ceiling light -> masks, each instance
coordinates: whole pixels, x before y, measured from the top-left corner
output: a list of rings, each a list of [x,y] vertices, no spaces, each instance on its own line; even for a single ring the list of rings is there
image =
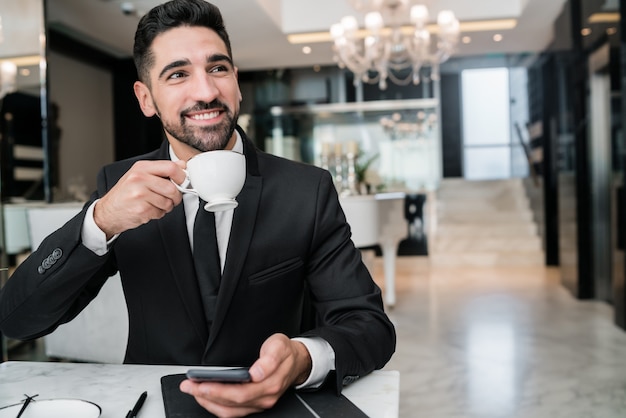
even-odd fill
[[[302,48],[302,52],[307,55],[311,53],[312,51],[311,47],[307,46],[305,46]]]
[[[290,43],[294,44],[313,43],[328,42],[332,41],[332,39],[329,32],[310,32],[306,33],[291,34],[287,35],[287,39]]]
[[[581,35],[583,36],[587,36],[591,34],[591,32],[592,32],[590,28],[583,28],[581,31]]]
[[[335,59],[341,68],[347,68],[355,74],[355,86],[361,82],[378,83],[380,89],[387,89],[387,78],[399,85],[416,84],[420,82],[420,69],[425,66],[431,67],[431,79],[437,79],[439,64],[447,60],[455,52],[460,32],[459,22],[451,10],[443,10],[438,14],[436,34],[428,29],[429,14],[426,6],[418,4],[409,8],[409,2],[405,0],[349,0],[355,9],[365,11],[365,36],[360,34],[358,22],[354,16],[346,16],[331,27],[330,32],[334,42]],[[410,33],[406,34],[401,25],[401,18],[408,15],[412,24]],[[431,40],[436,36],[436,41]]]
[[[603,23],[620,22],[620,12],[601,12],[599,13],[593,13],[588,19],[588,23]]]
[[[36,65],[40,65],[41,57],[38,55],[32,55],[30,56],[12,57],[9,61],[20,67],[25,66]],[[0,60],[0,65],[1,65],[8,60],[1,59]]]
[[[493,37],[494,42],[498,42],[502,41],[503,37],[501,34],[494,34]]]
[[[467,44],[471,43],[471,37],[469,36],[463,36],[462,38],[462,42],[463,44]]]
[[[608,35],[613,35],[617,33],[617,28],[615,27],[610,27],[606,29],[607,36]]]
[[[517,19],[497,19],[495,20],[486,20],[478,21],[460,22],[460,31],[464,33],[467,32],[490,31],[501,30],[507,30],[514,29],[517,25]]]
[[[513,19],[498,19],[494,20],[490,20],[463,22],[459,22],[460,33],[501,30],[507,30],[514,29],[517,25],[517,20]],[[329,31],[313,32],[287,34],[288,41],[293,44],[305,44],[327,42],[332,42],[333,40]],[[404,25],[401,29],[403,33],[408,34],[414,32],[414,27]],[[355,36],[364,39],[367,35],[367,30],[360,29],[356,32]],[[431,33],[437,33],[438,28],[436,24],[428,24],[427,27]]]

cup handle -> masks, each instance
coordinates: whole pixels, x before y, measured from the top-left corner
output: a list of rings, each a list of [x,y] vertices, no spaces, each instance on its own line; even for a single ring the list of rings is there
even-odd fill
[[[198,192],[194,189],[189,187],[190,185],[190,179],[187,170],[182,169],[186,174],[185,180],[184,180],[182,184],[178,184],[171,179],[170,180],[176,187],[178,190],[184,193],[191,193],[197,195],[195,196],[199,196]]]

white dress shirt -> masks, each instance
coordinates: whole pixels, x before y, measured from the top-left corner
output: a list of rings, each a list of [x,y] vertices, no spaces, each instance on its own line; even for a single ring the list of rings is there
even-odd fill
[[[329,371],[335,369],[335,356],[334,351],[328,342],[319,337],[302,338],[298,337],[293,339],[304,344],[312,358],[312,367],[311,372],[307,380],[296,388],[316,388],[322,384]],[[106,235],[96,224],[93,217],[93,211],[97,200],[88,208],[83,225],[81,238],[84,245],[99,256],[106,254],[111,243],[117,239],[118,235],[107,241]],[[223,272],[232,224],[234,209],[215,212],[216,232],[221,268]],[[190,245],[193,252],[193,229],[195,218],[198,208],[198,196],[192,193],[183,193],[183,202]],[[237,139],[232,151],[243,153],[243,142],[237,131]],[[171,146],[169,150],[172,161],[179,161]]]

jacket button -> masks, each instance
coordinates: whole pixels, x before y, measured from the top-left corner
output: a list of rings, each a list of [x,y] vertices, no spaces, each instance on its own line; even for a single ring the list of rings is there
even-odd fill
[[[47,257],[44,261],[43,259],[42,266],[45,270],[46,269],[50,268],[51,265],[49,260]]]
[[[39,266],[38,268],[38,272],[39,274],[43,274],[45,272],[45,268],[43,266]]]
[[[60,248],[56,248],[52,253],[52,256],[54,260],[56,260],[60,259],[63,253],[61,249]]]

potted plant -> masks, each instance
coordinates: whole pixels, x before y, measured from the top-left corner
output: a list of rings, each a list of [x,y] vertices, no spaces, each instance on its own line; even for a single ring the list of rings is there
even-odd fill
[[[380,155],[377,153],[369,157],[362,153],[360,153],[356,160],[355,168],[355,172],[357,181],[359,188],[361,194],[369,194],[370,189],[370,185],[366,181],[366,175],[367,171],[372,164]]]

